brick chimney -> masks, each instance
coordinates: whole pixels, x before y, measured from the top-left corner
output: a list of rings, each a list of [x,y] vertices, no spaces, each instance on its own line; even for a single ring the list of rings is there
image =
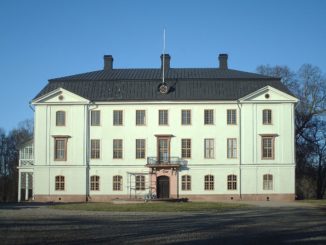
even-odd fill
[[[219,58],[218,56],[219,62],[219,69],[228,69],[228,64],[227,62],[228,58],[228,54],[219,54]]]
[[[104,55],[104,70],[112,70],[113,68],[113,59],[112,55]]]
[[[171,58],[169,54],[164,54],[164,68],[166,72],[170,67],[170,62]],[[161,69],[163,69],[163,54],[159,57],[161,57]]]

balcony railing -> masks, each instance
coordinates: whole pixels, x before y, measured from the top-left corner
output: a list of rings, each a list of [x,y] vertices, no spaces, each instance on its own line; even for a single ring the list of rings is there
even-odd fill
[[[161,158],[161,159],[157,157],[148,157],[147,160],[147,165],[151,167],[160,166],[185,166],[187,165],[187,161],[179,157],[175,157]]]
[[[30,166],[34,165],[34,159],[21,159],[19,160],[20,166]]]

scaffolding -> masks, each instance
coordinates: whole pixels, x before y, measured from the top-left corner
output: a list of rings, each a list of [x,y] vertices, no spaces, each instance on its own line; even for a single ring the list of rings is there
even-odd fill
[[[129,197],[130,199],[134,198],[135,199],[139,199],[140,197],[145,199],[145,197],[149,195],[151,196],[155,194],[156,193],[156,189],[152,184],[152,173],[148,172],[127,172],[128,177],[127,180],[127,188],[129,193]],[[136,185],[136,176],[145,176],[145,185],[144,189],[140,190],[137,190]],[[147,179],[146,177],[147,175]]]

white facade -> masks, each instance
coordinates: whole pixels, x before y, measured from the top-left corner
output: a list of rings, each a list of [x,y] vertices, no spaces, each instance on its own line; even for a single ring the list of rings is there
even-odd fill
[[[40,201],[103,201],[115,198],[142,198],[149,193],[158,194],[159,176],[167,176],[169,180],[167,197],[185,197],[195,200],[247,199],[256,200],[276,199],[289,200],[294,198],[295,190],[294,106],[297,99],[272,87],[268,86],[235,101],[177,101],[93,102],[60,88],[32,101],[35,108],[35,133],[34,137],[35,153],[34,165],[27,171],[32,171],[34,176],[33,199]],[[169,156],[177,159],[176,165],[169,162],[166,166],[148,164],[149,157],[158,157],[158,139],[164,137],[170,140]],[[63,138],[67,140],[64,160],[55,160],[55,138]],[[267,159],[263,157],[262,137],[269,137],[273,139],[273,156]],[[113,139],[122,139],[122,159],[113,158]],[[145,158],[136,159],[136,139],[145,139]],[[91,143],[93,139],[100,140],[99,159],[91,159]],[[213,158],[205,158],[205,139],[214,139]],[[228,158],[227,148],[228,139],[236,139],[236,158]],[[182,157],[182,139],[191,139],[190,158]],[[191,125],[181,125],[181,110],[191,110]],[[145,125],[136,126],[136,110],[145,110],[146,116]],[[91,126],[90,113],[95,110],[100,110],[100,126]],[[122,110],[123,118],[121,126],[113,125],[113,114],[115,110]],[[168,125],[159,125],[159,110],[168,110]],[[213,125],[204,125],[204,110],[213,110]],[[56,111],[65,111],[65,126],[56,126]],[[227,125],[227,110],[236,110],[236,124]],[[113,190],[113,176],[122,176],[121,190]],[[263,113],[266,109],[271,111],[271,124],[263,124]],[[64,176],[63,190],[56,190],[56,176]],[[99,176],[98,190],[91,190],[91,176]],[[136,176],[145,176],[144,188],[136,188]],[[185,190],[182,179],[185,174],[191,177],[189,190]],[[205,189],[205,178],[208,175],[214,176],[214,181],[210,184],[212,188]],[[229,175],[235,175],[234,185],[227,181]],[[264,175],[272,176],[272,180],[264,180]],[[27,169],[20,166],[20,175]]]

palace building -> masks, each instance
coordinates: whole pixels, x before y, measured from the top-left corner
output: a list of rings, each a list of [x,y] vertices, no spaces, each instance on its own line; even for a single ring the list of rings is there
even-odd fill
[[[121,69],[113,67],[113,56],[104,55],[104,68],[97,71],[51,79],[32,101],[35,110],[34,117],[35,127],[33,139],[22,146],[20,150],[19,179],[19,200],[52,201],[108,201],[114,199],[144,198],[145,195],[154,195],[158,198],[188,198],[192,200],[293,200],[295,196],[295,150],[294,135],[295,105],[297,100],[278,78],[229,69],[227,54],[219,54],[217,67],[209,68],[174,68],[170,66],[170,56],[165,54],[161,56],[161,67],[156,69]]]

